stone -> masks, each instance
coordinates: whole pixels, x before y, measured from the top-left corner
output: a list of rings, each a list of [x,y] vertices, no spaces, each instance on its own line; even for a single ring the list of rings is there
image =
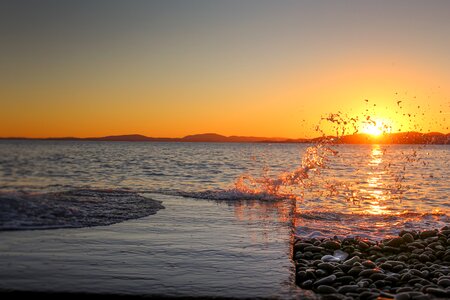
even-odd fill
[[[450,287],[450,279],[442,278],[444,279],[439,279],[437,283],[438,285],[443,287],[445,288]]]
[[[370,268],[372,269],[376,267],[376,264],[373,262],[369,260],[365,260],[367,261],[363,261],[362,264],[365,267]]]
[[[350,292],[357,292],[360,287],[357,285],[344,285],[340,287],[339,287],[337,291],[342,294],[344,294]]]
[[[387,275],[382,273],[375,273],[371,275],[370,274],[369,278],[375,281],[379,280],[383,280],[386,279]]]
[[[322,247],[326,248],[327,249],[335,250],[340,249],[340,243],[337,243],[339,242],[328,240],[330,241],[327,241],[323,243],[322,242]]]
[[[306,289],[311,289],[313,285],[313,281],[311,280],[307,280],[303,282],[299,285],[303,288]]]
[[[358,275],[361,277],[367,277],[371,276],[371,275],[376,273],[380,273],[381,271],[377,269],[365,269],[367,270],[362,270]]]
[[[313,245],[309,246],[308,246],[304,248],[304,251],[307,252],[320,252],[325,249],[323,247],[315,246],[311,246]]]
[[[405,243],[405,240],[401,237],[396,237],[398,238],[394,238],[390,240],[386,243],[384,244],[387,246],[393,247],[397,248],[398,247],[404,243]]]
[[[366,243],[362,241],[359,241],[358,244],[359,248],[363,250],[365,250],[369,248],[370,246]]]
[[[406,243],[410,243],[414,242],[414,236],[413,238],[412,234],[408,233],[405,233],[402,237],[403,241]]]
[[[423,239],[430,238],[428,237],[433,237],[437,235],[437,231],[433,230],[425,230],[427,231],[422,231],[420,234],[420,238]]]
[[[335,282],[337,277],[334,275],[330,275],[316,281],[314,285],[316,286],[325,285],[329,285]]]
[[[410,298],[409,293],[407,292],[402,292],[395,295],[395,300],[409,300]]]
[[[319,286],[318,286],[316,290],[317,290],[318,293],[325,294],[332,294],[337,292],[336,289],[330,286],[326,285],[321,285]]]
[[[321,263],[317,265],[318,268],[331,272],[333,272],[336,268],[336,266],[332,264],[324,262],[325,263]]]
[[[357,256],[355,256],[349,259],[344,262],[345,265],[352,265],[356,262],[359,262],[360,260],[361,259]]]
[[[436,288],[430,287],[431,288],[427,288],[427,293],[431,294],[435,296],[442,297],[446,297],[450,296],[450,293],[443,289]]]
[[[321,258],[321,260],[324,262],[340,262],[341,260],[341,259],[332,255],[326,255]]]

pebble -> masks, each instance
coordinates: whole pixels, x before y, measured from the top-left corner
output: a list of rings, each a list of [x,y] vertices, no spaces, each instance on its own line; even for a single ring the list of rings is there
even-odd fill
[[[408,233],[404,233],[406,234],[402,235],[402,239],[403,239],[405,243],[410,243],[414,242],[414,236],[413,238],[412,234]]]
[[[322,244],[322,245],[324,248],[329,249],[335,250],[340,249],[340,243],[339,243],[335,241],[327,241]]]
[[[340,287],[339,287],[337,291],[340,293],[345,294],[349,292],[357,292],[357,291],[360,287],[357,285],[344,285]]]
[[[341,259],[332,255],[326,255],[321,258],[321,260],[324,262],[340,262],[341,260]]]
[[[326,277],[324,277],[316,281],[315,284],[316,286],[323,285],[328,285],[334,283],[337,277],[334,275],[330,275]]]
[[[337,292],[337,290],[331,286],[325,285],[321,285],[317,287],[317,292],[323,294],[332,294]]]
[[[450,286],[450,279],[442,278],[444,279],[439,279],[437,283],[438,285],[443,287],[445,288]]]
[[[405,241],[402,237],[399,237],[392,239],[387,242],[386,245],[389,246],[394,247],[398,247],[404,243]]]
[[[348,238],[340,240],[336,237],[332,239],[299,239],[294,244],[294,256],[296,263],[296,282],[301,288],[311,289],[320,294],[322,299],[340,299],[344,300],[359,299],[385,299],[418,300],[441,298],[450,299],[450,227],[446,225],[445,229],[437,230],[428,230],[420,232],[412,231],[402,231],[397,237],[378,242],[356,238]]]

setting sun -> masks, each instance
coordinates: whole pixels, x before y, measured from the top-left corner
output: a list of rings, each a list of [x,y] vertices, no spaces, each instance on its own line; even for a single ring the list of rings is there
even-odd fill
[[[364,122],[360,125],[359,132],[373,136],[379,136],[382,134],[387,133],[391,133],[392,129],[392,125],[390,121],[382,119],[366,119],[368,120]]]
[[[382,134],[383,132],[380,127],[378,127],[376,123],[365,123],[360,131],[360,132],[374,136],[378,136]]]

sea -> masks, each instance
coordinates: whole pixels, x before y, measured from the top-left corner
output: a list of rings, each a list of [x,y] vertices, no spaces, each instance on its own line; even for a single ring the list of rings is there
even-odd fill
[[[440,228],[450,223],[450,145],[366,145],[263,143],[194,143],[1,140],[0,148],[0,289],[6,290],[154,295],[181,297],[236,297],[315,298],[295,286],[295,270],[292,258],[292,242],[301,237],[317,238],[357,236],[363,239],[378,240],[396,235],[402,230],[418,230]]]

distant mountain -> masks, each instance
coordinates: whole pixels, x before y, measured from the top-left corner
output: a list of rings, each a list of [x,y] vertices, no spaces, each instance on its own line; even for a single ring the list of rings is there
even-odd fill
[[[437,132],[428,133],[410,132],[396,133],[386,134],[379,136],[375,136],[357,133],[358,134],[348,135],[338,138],[333,138],[332,136],[307,139],[302,138],[298,139],[290,139],[278,137],[269,138],[265,137],[231,136],[225,136],[214,133],[210,133],[190,135],[180,138],[161,138],[149,137],[137,134],[108,136],[102,137],[79,138],[73,137],[49,138],[23,138],[19,137],[1,138],[0,139],[17,140],[63,140],[86,141],[110,141],[133,142],[200,142],[245,143],[315,143],[324,140],[333,140],[338,143],[347,144],[450,144],[450,134],[445,134]]]
[[[190,142],[228,142],[230,141],[229,137],[213,133],[206,133],[204,134],[189,135],[180,139],[181,141]]]

